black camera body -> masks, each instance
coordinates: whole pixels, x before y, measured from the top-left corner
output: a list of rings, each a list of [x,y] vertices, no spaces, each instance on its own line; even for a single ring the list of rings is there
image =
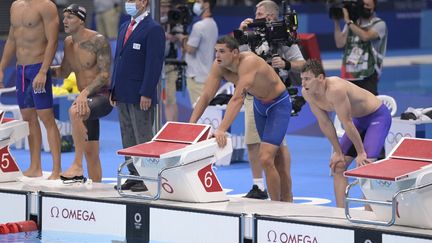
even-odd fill
[[[306,104],[306,101],[302,96],[298,95],[298,88],[294,86],[290,86],[286,88],[290,96],[291,100],[292,107],[291,116],[296,116],[299,114],[297,113],[301,111],[302,106]]]
[[[252,23],[247,26],[253,30],[250,31],[234,30],[234,38],[238,41],[240,45],[246,44],[250,47],[252,51],[256,52],[256,48],[260,46],[266,42],[270,49],[272,53],[267,53],[270,57],[277,52],[277,48],[280,46],[290,46],[294,44],[298,43],[297,33],[298,25],[297,15],[295,11],[291,11],[290,7],[283,2],[283,10],[284,8],[283,19],[280,21],[267,21],[264,19],[258,19]],[[269,57],[264,57],[262,53],[256,53],[265,59]]]
[[[356,21],[361,15],[363,10],[363,6],[364,6],[363,0],[330,0],[328,1],[329,13],[329,17],[332,19],[343,19],[343,8],[347,9],[349,15],[351,20]]]
[[[177,74],[176,87],[176,91],[182,91],[184,90],[186,86],[185,73],[185,69],[187,65],[185,61],[183,60],[179,60],[176,58],[165,58],[165,64],[170,65],[172,65],[176,67]]]
[[[168,11],[168,23],[171,27],[171,31],[170,33],[174,35],[177,34],[187,34],[187,29],[188,25],[192,23],[193,19],[193,15],[191,10],[189,6],[187,5],[179,5],[175,8]]]

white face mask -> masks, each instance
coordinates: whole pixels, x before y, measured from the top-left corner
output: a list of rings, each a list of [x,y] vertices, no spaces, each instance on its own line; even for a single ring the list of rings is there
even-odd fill
[[[201,16],[202,12],[203,14],[202,4],[200,3],[195,2],[193,6],[193,13],[197,15],[197,16]]]
[[[136,15],[138,12],[138,10],[136,6],[136,3],[132,3],[126,2],[125,5],[125,10],[128,15],[132,16],[136,16]]]
[[[163,24],[168,22],[168,16],[161,16],[160,19],[160,23],[162,23]]]

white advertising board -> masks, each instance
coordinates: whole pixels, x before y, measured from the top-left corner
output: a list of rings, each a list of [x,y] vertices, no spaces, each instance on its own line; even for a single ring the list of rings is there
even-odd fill
[[[337,228],[319,226],[284,222],[257,219],[257,238],[255,242],[296,243],[319,243],[323,242],[344,243],[354,242],[354,230]]]
[[[60,231],[85,233],[110,235],[122,237],[126,237],[126,205],[106,203],[107,202],[96,202],[81,200],[69,199],[50,197],[42,197],[42,230]]]
[[[0,223],[4,223],[22,221],[26,220],[27,204],[27,198],[25,194],[18,194],[12,193],[0,192],[0,200],[2,209],[0,211]]]
[[[240,228],[241,217],[235,216],[207,213],[185,211],[181,211],[172,209],[150,208],[150,241],[153,242],[200,243],[204,242],[208,243],[235,242],[239,242],[241,229]]]

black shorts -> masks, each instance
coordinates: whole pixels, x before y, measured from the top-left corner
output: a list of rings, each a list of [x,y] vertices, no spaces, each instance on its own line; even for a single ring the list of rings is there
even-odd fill
[[[90,115],[88,119],[84,121],[84,125],[85,125],[87,129],[88,141],[98,141],[99,139],[100,130],[99,125],[99,118],[103,117],[107,115],[111,112],[113,108],[110,103],[108,97],[104,95],[99,94],[88,98],[88,104],[90,108]]]
[[[378,75],[375,71],[371,76],[367,77],[362,80],[355,81],[351,81],[351,82],[360,87],[371,92],[372,94],[377,95],[378,95]]]

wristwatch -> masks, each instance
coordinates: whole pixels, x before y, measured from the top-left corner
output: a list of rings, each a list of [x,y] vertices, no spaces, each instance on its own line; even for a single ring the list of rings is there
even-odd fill
[[[347,26],[349,26],[354,23],[353,20],[348,21],[347,24],[346,22]]]

